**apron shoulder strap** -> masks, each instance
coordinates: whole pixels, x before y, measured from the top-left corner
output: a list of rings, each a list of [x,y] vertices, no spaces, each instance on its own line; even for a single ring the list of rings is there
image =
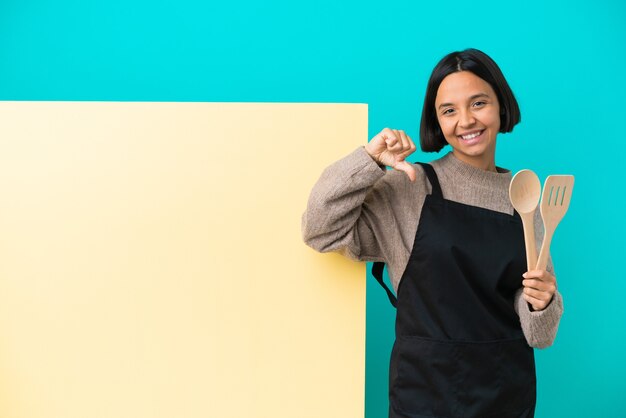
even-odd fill
[[[386,263],[380,262],[374,262],[372,268],[372,274],[377,281],[383,288],[386,292],[391,303],[395,308],[397,304],[397,298],[391,290],[386,284],[383,279],[383,271]]]
[[[418,162],[417,164],[421,165],[425,172],[430,183],[432,187],[432,194],[436,197],[443,198],[441,188],[439,183],[438,178],[434,169],[431,164]]]
[[[395,308],[397,304],[397,298],[391,290],[386,284],[383,279],[383,271],[386,263],[381,262],[374,262],[372,268],[372,274],[377,281],[383,288],[386,292],[391,303]],[[418,164],[422,166],[432,187],[432,194],[436,197],[443,198],[441,188],[435,171],[431,164],[418,162]]]

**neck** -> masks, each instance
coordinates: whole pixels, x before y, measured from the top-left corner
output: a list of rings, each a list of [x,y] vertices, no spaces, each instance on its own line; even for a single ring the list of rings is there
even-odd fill
[[[495,155],[489,155],[491,156],[483,155],[474,157],[463,154],[453,149],[453,155],[459,160],[476,168],[480,169],[484,171],[497,172],[495,161]]]

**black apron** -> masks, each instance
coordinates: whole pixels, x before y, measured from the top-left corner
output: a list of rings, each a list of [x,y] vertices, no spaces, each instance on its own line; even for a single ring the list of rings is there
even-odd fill
[[[522,224],[518,212],[511,215],[444,199],[435,171],[429,164],[421,163],[432,186],[432,194],[426,196],[410,257],[397,292],[396,338],[391,355],[389,383],[390,402],[389,417],[394,418],[473,417],[488,418],[534,418],[536,391],[534,352],[525,339],[514,306],[514,294],[520,288],[526,262]],[[382,279],[383,263],[374,263],[374,276],[383,285],[395,307],[395,298]]]

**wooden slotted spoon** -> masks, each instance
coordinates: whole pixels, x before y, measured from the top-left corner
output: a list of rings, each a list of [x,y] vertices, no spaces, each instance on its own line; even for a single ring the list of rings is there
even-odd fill
[[[539,270],[545,270],[548,260],[551,240],[557,226],[567,211],[570,203],[574,182],[574,176],[570,175],[549,175],[545,181],[540,206],[540,210],[544,225],[545,232],[538,261],[536,267]]]
[[[532,170],[524,169],[515,174],[511,181],[509,188],[509,195],[511,203],[520,216],[523,224],[528,270],[533,270],[537,262],[537,257],[534,228],[534,216],[541,194],[541,185],[538,177]]]

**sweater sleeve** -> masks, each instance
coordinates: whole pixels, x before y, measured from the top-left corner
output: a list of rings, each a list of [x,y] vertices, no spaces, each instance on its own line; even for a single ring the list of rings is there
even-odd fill
[[[363,147],[359,147],[350,154],[326,168],[310,193],[306,210],[302,216],[301,226],[303,239],[307,245],[320,252],[336,251],[354,260],[369,261],[385,261],[378,231],[388,224],[393,215],[385,195],[390,192],[385,181],[381,181],[387,172],[386,168],[379,166],[367,153]]]
[[[514,302],[516,311],[520,318],[521,326],[527,341],[531,347],[544,348],[551,346],[555,340],[563,310],[563,301],[562,296],[557,288],[552,300],[547,307],[540,311],[532,311],[530,305],[523,297],[523,285],[516,293]],[[534,220],[536,240],[538,252],[543,238],[544,230],[543,224],[538,209]],[[549,258],[546,270],[556,276],[551,258]]]

